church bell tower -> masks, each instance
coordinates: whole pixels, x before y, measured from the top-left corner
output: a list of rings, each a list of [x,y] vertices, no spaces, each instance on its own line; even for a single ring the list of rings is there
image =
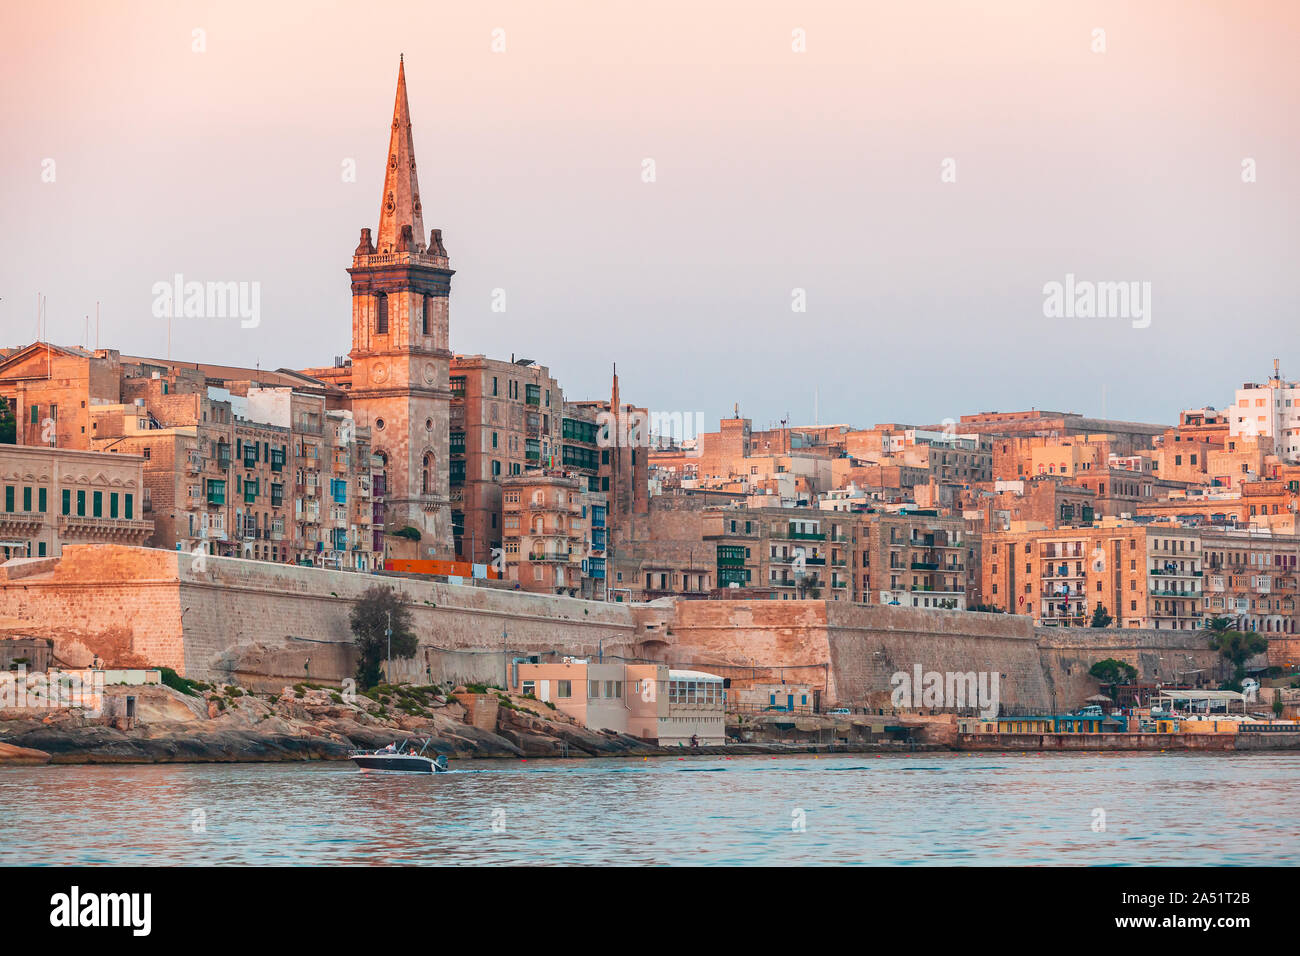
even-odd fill
[[[420,533],[418,551],[421,558],[452,559],[454,550],[449,502],[448,436],[450,403],[448,299],[452,274],[439,228],[425,236],[403,62],[400,63],[377,235],[364,227],[349,272],[352,290],[352,407],[356,425],[371,428],[371,450],[385,462],[385,530],[390,534],[411,527]]]

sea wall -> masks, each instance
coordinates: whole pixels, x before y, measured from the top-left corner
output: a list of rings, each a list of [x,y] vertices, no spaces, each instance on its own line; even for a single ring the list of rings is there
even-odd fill
[[[1179,631],[1159,629],[1038,628],[1037,635],[1041,665],[1051,696],[1064,707],[1096,693],[1097,683],[1087,672],[1099,660],[1113,658],[1128,663],[1138,671],[1136,681],[1143,683],[1206,683],[1215,687],[1230,676],[1231,668],[1217,651],[1210,649],[1208,636],[1200,630]]]
[[[716,672],[743,684],[755,681],[807,682],[823,690],[822,707],[847,706],[889,710],[896,672],[912,675],[918,665],[925,671],[997,674],[1002,704],[1025,708],[1049,707],[1052,694],[1041,667],[1035,631],[1029,618],[1006,615],[862,605],[820,601],[678,602],[665,652],[675,664]]]
[[[1075,708],[1098,689],[1087,669],[1110,656],[1132,663],[1142,681],[1221,680],[1227,668],[1199,631],[1034,628],[1029,617],[819,601],[658,601],[642,605],[596,602],[523,592],[318,569],[116,545],[68,546],[61,558],[11,562],[0,567],[0,620],[4,632],[54,638],[56,659],[66,666],[86,666],[94,656],[116,667],[168,666],[196,679],[238,682],[255,689],[274,689],[303,680],[335,683],[356,673],[349,612],[364,590],[378,583],[396,588],[409,606],[420,646],[415,658],[394,662],[393,678],[425,682],[502,682],[510,657],[535,654],[658,661],[717,673],[742,686],[755,681],[807,683],[825,708],[848,705],[888,711],[895,673],[996,673],[1003,711],[1059,712]]]
[[[629,605],[308,568],[151,549],[102,546],[66,547],[62,558],[0,567],[0,616],[15,618],[10,630],[54,638],[57,659],[83,666],[95,655],[116,666],[168,666],[193,679],[237,681],[254,688],[308,680],[336,682],[355,673],[355,656],[349,622],[350,608],[367,588],[379,584],[399,590],[410,609],[420,648],[414,659],[394,661],[394,678],[426,682],[503,681],[503,658],[538,653],[630,655],[637,641],[637,622]]]

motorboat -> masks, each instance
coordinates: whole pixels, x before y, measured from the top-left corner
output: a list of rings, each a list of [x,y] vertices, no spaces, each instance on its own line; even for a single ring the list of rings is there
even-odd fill
[[[404,742],[401,746],[391,742],[387,747],[375,750],[355,750],[349,752],[349,757],[361,772],[436,773],[447,772],[449,768],[446,756],[441,754],[431,759],[423,754],[431,741],[431,737],[418,752]]]

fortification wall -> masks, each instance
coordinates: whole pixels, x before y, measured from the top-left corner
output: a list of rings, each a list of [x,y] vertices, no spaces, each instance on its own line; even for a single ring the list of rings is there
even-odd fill
[[[740,683],[777,680],[806,681],[824,689],[823,704],[889,709],[895,672],[913,673],[917,664],[925,671],[998,673],[1002,702],[1023,707],[1047,707],[1051,696],[1040,665],[1034,629],[1028,618],[1004,615],[808,601],[686,601],[677,603],[664,656],[674,664],[718,672]]]
[[[88,667],[97,654],[106,664],[126,668],[166,665],[184,671],[184,650],[176,552],[119,546],[65,546],[62,557],[7,563],[0,568],[0,616],[18,619],[13,626],[21,633],[55,639],[55,657],[67,666]]]
[[[67,547],[62,558],[25,567],[0,569],[0,615],[23,619],[22,632],[55,638],[55,655],[69,663],[88,664],[93,654],[117,666],[168,666],[195,679],[235,681],[274,687],[306,679],[335,683],[355,673],[355,657],[348,618],[352,605],[369,586],[393,586],[409,605],[421,648],[413,659],[394,662],[394,678],[416,680],[502,682],[505,658],[535,653],[630,655],[637,641],[637,621],[629,605],[350,573],[159,550],[113,546]]]
[[[1198,679],[1215,687],[1230,676],[1231,668],[1217,651],[1210,649],[1208,636],[1202,631],[1186,631],[1142,629],[1039,628],[1036,632],[1042,669],[1051,691],[1060,707],[1070,707],[1097,692],[1097,682],[1087,673],[1095,662],[1109,658],[1123,661],[1138,669],[1137,681],[1145,683],[1196,683]]]
[[[647,659],[719,673],[740,684],[784,679],[821,688],[823,706],[850,705],[888,710],[896,672],[997,673],[1003,708],[1060,712],[1077,706],[1098,687],[1087,669],[1109,656],[1132,663],[1142,681],[1221,680],[1227,669],[1202,632],[1154,630],[1034,629],[1028,617],[814,601],[663,601],[631,605],[317,569],[125,546],[68,546],[61,558],[8,563],[0,568],[0,619],[5,630],[54,639],[57,659],[70,666],[88,666],[94,656],[117,667],[168,666],[197,679],[235,681],[261,690],[303,680],[338,682],[356,672],[348,617],[354,601],[369,587],[381,583],[399,591],[410,608],[421,647],[414,658],[395,662],[393,677],[421,682],[501,682],[510,657],[532,654]]]

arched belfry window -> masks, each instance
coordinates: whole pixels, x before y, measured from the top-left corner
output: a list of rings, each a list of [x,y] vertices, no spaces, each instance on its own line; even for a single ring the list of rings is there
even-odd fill
[[[422,321],[422,335],[428,335],[432,334],[432,326],[431,313],[433,306],[433,297],[429,295],[425,295],[423,300]]]
[[[432,493],[432,478],[433,458],[431,454],[427,453],[423,456],[422,467],[422,493],[427,494]]]
[[[388,334],[388,300],[386,294],[380,292],[376,297],[376,315],[375,330],[376,334]]]

